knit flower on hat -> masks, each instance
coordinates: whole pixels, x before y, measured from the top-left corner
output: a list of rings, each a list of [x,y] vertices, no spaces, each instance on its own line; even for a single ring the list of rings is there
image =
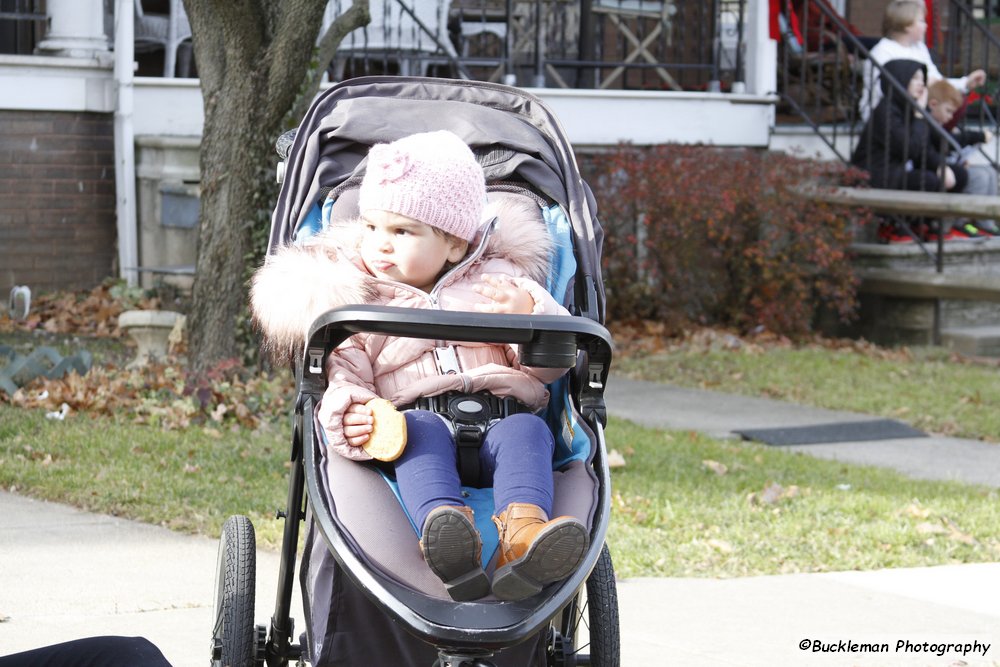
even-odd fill
[[[375,166],[378,172],[378,185],[384,185],[399,180],[409,171],[410,161],[408,153],[392,145],[378,145],[373,148],[372,153],[378,153],[369,157],[375,159]]]

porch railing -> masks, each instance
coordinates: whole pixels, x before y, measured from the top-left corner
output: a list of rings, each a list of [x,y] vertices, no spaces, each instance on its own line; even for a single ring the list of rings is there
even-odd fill
[[[943,127],[908,94],[906,81],[898,81],[880,64],[871,60],[869,50],[880,38],[855,35],[848,25],[827,3],[821,0],[781,1],[783,19],[796,12],[800,30],[797,34],[789,29],[787,20],[782,23],[784,30],[779,48],[779,117],[806,122],[840,160],[849,164],[853,153],[859,149],[867,149],[869,165],[886,172],[891,162],[907,172],[905,177],[926,163],[928,151],[933,148],[941,154],[959,154],[961,148],[953,132]],[[988,79],[995,82],[1000,74],[1000,40],[993,32],[998,26],[989,21],[991,3],[950,0],[942,17],[943,39],[938,40],[939,69],[946,77],[956,77],[978,68],[986,69]],[[911,111],[904,120],[902,146],[888,139],[888,126],[878,130],[886,133],[881,142],[875,134],[875,124],[866,132],[866,119],[876,114],[874,110],[861,108],[864,99],[872,99],[870,89],[864,97],[864,66],[879,74],[868,77],[868,85],[878,85],[879,76],[884,82],[886,101],[903,105]],[[995,84],[973,92],[958,124],[959,129],[989,129],[996,134],[998,97]],[[979,144],[977,161],[987,163],[995,172],[1000,170],[997,141],[989,145]],[[911,123],[926,123],[935,146],[909,144]],[[937,253],[932,253],[921,245],[940,273],[943,269],[942,229],[937,232]],[[935,179],[926,182],[913,179],[908,183],[909,189],[926,189]],[[903,188],[903,184],[874,183],[875,187]],[[944,178],[936,181],[938,192],[945,189]],[[935,26],[939,17],[930,17],[928,24]],[[927,169],[938,176],[942,173],[935,169]]]
[[[32,53],[37,43],[42,39],[46,24],[45,0],[0,0],[0,54],[22,55]]]
[[[825,2],[781,0],[783,18],[797,11],[801,39],[786,27],[779,45],[778,92],[780,99],[778,122],[803,122],[810,126],[836,156],[847,164],[862,135],[866,114],[862,114],[863,68],[869,66],[883,77],[892,78],[882,66],[869,60],[869,50],[881,37],[855,35],[842,17]],[[931,25],[941,24],[941,34],[936,52],[939,68],[945,76],[956,77],[978,68],[986,69],[989,83],[980,90],[973,91],[959,125],[961,129],[986,128],[996,133],[1000,94],[1000,17],[992,13],[993,3],[985,1],[950,0],[940,14],[927,22]],[[978,147],[979,159],[1000,169],[1000,142]],[[894,82],[893,92],[909,99],[905,92],[906,82]],[[944,141],[954,148],[958,148],[950,133],[944,133]],[[937,131],[943,129],[927,114],[923,114]],[[919,110],[911,100],[910,105],[915,111]]]
[[[730,90],[734,83],[744,81],[744,29],[747,0],[711,0],[707,2],[682,2],[678,0],[370,0],[371,24],[346,36],[329,74],[334,81],[365,74],[397,73],[467,78],[526,86],[570,88],[680,90]],[[349,6],[351,0],[331,0],[325,21],[330,21]]]
[[[368,74],[419,74],[502,82],[523,86],[566,88],[727,91],[744,81],[746,0],[708,0],[700,3],[677,0],[370,0],[371,24],[346,36],[329,71],[333,80]],[[0,0],[0,52],[30,54],[43,36],[46,21],[44,0]],[[327,25],[351,4],[352,0],[330,0],[323,22]]]

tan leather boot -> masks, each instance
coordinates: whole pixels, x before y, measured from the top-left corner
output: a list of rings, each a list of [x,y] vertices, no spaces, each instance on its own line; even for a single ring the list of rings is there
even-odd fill
[[[474,521],[473,509],[466,506],[439,506],[431,511],[425,520],[420,541],[420,549],[429,567],[443,582],[451,598],[457,601],[467,601],[483,597],[489,593],[490,583],[481,563],[482,542]]]
[[[549,520],[545,512],[538,506],[524,503],[511,503],[504,512],[492,518],[498,529],[500,543],[497,565],[492,584],[493,593],[497,598],[505,600],[520,600],[536,594],[546,585],[567,577],[582,561],[589,543],[589,535],[584,525],[574,517],[564,516]]]

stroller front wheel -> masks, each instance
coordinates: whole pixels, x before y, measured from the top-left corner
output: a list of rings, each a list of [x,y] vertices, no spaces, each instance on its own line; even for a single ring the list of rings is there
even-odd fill
[[[257,667],[263,664],[263,642],[259,642],[259,633],[254,626],[256,550],[253,525],[247,516],[231,516],[224,523],[218,553],[215,591],[214,624],[212,639],[212,666]]]
[[[610,552],[605,544],[584,588],[563,611],[549,631],[547,662],[548,667],[620,667],[620,633],[616,583]]]

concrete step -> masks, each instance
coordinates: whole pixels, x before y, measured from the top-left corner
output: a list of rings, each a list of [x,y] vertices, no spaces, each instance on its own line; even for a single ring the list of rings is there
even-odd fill
[[[960,353],[975,356],[1000,357],[1000,325],[993,325],[942,329],[941,334],[941,344]]]

